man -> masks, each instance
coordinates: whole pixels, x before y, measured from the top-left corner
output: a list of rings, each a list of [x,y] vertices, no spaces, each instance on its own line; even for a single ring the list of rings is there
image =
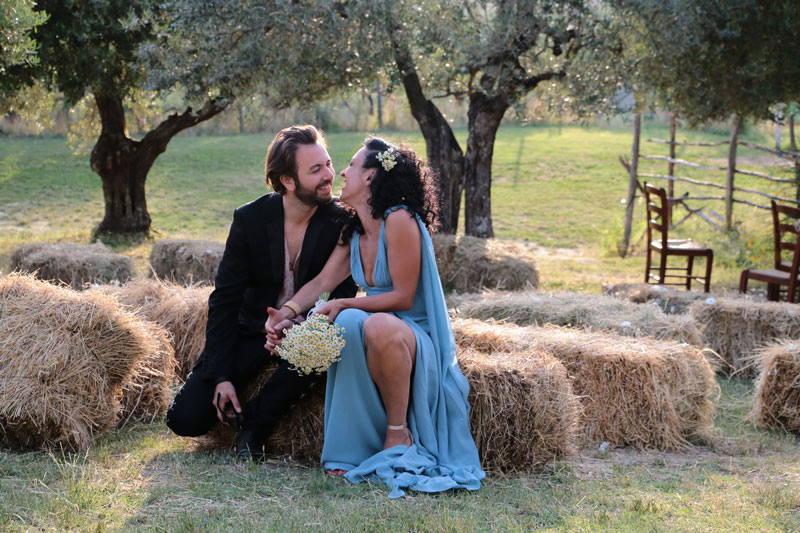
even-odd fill
[[[219,419],[224,425],[240,419],[241,425],[236,448],[237,457],[244,459],[263,459],[263,444],[279,420],[320,377],[303,375],[289,369],[288,363],[269,354],[264,346],[268,307],[289,307],[283,313],[294,317],[300,309],[290,300],[296,290],[319,273],[338,242],[343,222],[342,210],[332,197],[332,185],[335,174],[321,132],[309,125],[287,127],[278,133],[269,146],[265,171],[267,184],[275,191],[235,210],[225,250],[215,280],[215,289],[210,296],[205,349],[168,410],[165,423],[180,436],[197,436],[207,433]],[[266,362],[272,358],[281,362],[260,393],[242,408],[238,394],[249,381],[256,377]],[[332,298],[354,296],[357,288],[349,278],[333,292]]]

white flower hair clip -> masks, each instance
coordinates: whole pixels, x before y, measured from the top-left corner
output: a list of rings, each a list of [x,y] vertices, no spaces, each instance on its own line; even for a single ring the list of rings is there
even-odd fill
[[[386,151],[378,153],[377,157],[385,171],[389,171],[396,166],[397,162],[393,147],[389,147]]]

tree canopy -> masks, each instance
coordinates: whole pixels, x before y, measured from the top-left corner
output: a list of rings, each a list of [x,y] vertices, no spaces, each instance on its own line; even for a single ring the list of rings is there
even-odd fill
[[[800,40],[800,3],[795,0],[729,0],[722,2],[715,0],[611,0],[619,19],[620,31],[625,41],[625,54],[632,67],[630,83],[644,99],[677,111],[692,123],[728,118],[732,113],[742,117],[769,118],[772,105],[800,100],[800,57],[794,49]]]

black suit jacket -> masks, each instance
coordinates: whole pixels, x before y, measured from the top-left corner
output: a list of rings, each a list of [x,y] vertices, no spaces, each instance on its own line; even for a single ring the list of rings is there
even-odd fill
[[[238,367],[234,348],[239,335],[263,332],[264,324],[268,317],[267,306],[274,307],[283,284],[285,259],[283,197],[273,192],[235,209],[225,249],[215,280],[215,289],[210,296],[205,349],[202,355],[205,377],[210,379],[231,378]],[[318,208],[308,223],[299,260],[297,283],[298,289],[319,274],[338,242],[343,223],[341,207],[332,202]],[[332,293],[331,298],[352,297],[356,292],[356,284],[349,278]]]

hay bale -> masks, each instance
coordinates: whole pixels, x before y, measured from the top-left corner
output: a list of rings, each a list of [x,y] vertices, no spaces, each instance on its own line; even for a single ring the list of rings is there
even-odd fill
[[[470,426],[479,452],[481,465],[484,469],[506,472],[524,471],[557,458],[573,454],[577,450],[578,424],[580,413],[580,401],[573,391],[564,366],[549,354],[532,351],[513,353],[493,353],[489,355],[470,349],[459,350],[459,364],[470,385],[469,402],[471,406]]]
[[[57,280],[77,290],[83,289],[87,284],[118,282],[124,283],[133,277],[134,273],[132,261],[130,257],[112,252],[101,243],[86,245],[79,245],[72,243],[31,243],[19,247],[12,252],[9,269],[34,274],[39,278],[46,280]]]
[[[692,303],[698,300],[705,300],[713,296],[707,293],[692,291],[680,291],[661,285],[641,283],[637,284],[619,283],[604,285],[602,294],[629,300],[635,303],[654,302],[664,313],[675,314],[684,313]]]
[[[495,354],[490,357],[473,350],[461,351],[459,362],[463,372],[470,384],[471,429],[477,445],[483,467],[506,472],[525,470],[559,457],[575,453],[579,400],[573,393],[563,365],[547,354],[531,353],[507,355]],[[305,462],[316,463],[321,455],[323,440],[323,422],[325,387],[319,384],[278,425],[266,445],[267,452]],[[199,444],[205,448],[229,448],[234,445],[236,436],[232,429],[218,424],[210,434],[200,439]],[[244,393],[245,402],[250,400],[263,386],[276,367],[270,363]]]
[[[676,450],[684,448],[692,441],[708,439],[714,407],[712,398],[718,389],[711,366],[700,349],[686,344],[645,338],[627,339],[611,333],[595,333],[566,328],[521,327],[508,324],[459,319],[454,322],[455,338],[460,348],[470,348],[486,353],[525,353],[533,351],[552,355],[565,366],[575,392],[581,399],[583,406],[581,421],[585,437],[593,441],[606,441],[614,445],[632,445],[637,447]]]
[[[129,377],[124,383],[122,389],[120,418],[121,426],[130,422],[151,422],[165,415],[171,399],[170,385],[175,371],[175,361],[174,352],[167,333],[163,328],[151,324],[147,324],[148,333],[156,343],[156,349],[146,354],[134,367]]]
[[[758,355],[760,371],[756,387],[750,419],[759,427],[770,428],[778,428],[795,433],[800,435],[800,340],[785,340],[763,348]]]
[[[215,276],[224,251],[225,245],[221,243],[210,241],[184,240],[164,240],[156,242],[152,249],[149,260],[152,271],[159,278],[182,284],[206,283],[213,285]]]
[[[522,246],[516,243],[491,239],[484,239],[463,235],[434,234],[432,238],[438,269],[443,286],[447,289],[459,292],[477,292],[483,289],[516,290],[527,287],[537,288],[539,284],[538,272],[532,255]]]
[[[95,289],[113,296],[123,305],[145,318],[158,324],[169,332],[174,352],[175,365],[174,371],[181,380],[185,380],[203,349],[205,344],[205,333],[208,311],[208,299],[213,287],[196,285],[187,287],[183,287],[156,279],[133,280],[122,286],[107,285]]]
[[[158,353],[165,348],[156,326],[120,309],[112,298],[97,293],[81,293],[34,279],[27,275],[13,274],[0,278],[0,441],[25,448],[60,447],[79,450],[88,448],[93,436],[111,427],[117,420],[123,388],[129,383],[133,370],[150,354]]]
[[[701,324],[705,343],[724,360],[721,369],[724,373],[746,378],[755,378],[758,370],[755,355],[759,348],[782,339],[800,339],[800,308],[795,304],[780,302],[758,302],[741,298],[713,298],[706,301],[695,302],[690,308],[690,314]]]
[[[570,326],[593,331],[612,331],[624,336],[637,337],[649,336],[659,339],[667,339],[702,346],[703,338],[698,323],[689,315],[667,315],[652,303],[638,304],[608,296],[573,293],[546,294],[533,291],[513,293],[486,293],[476,298],[464,299],[459,303],[456,311],[459,317],[485,320],[506,320],[522,326],[539,325]]]

